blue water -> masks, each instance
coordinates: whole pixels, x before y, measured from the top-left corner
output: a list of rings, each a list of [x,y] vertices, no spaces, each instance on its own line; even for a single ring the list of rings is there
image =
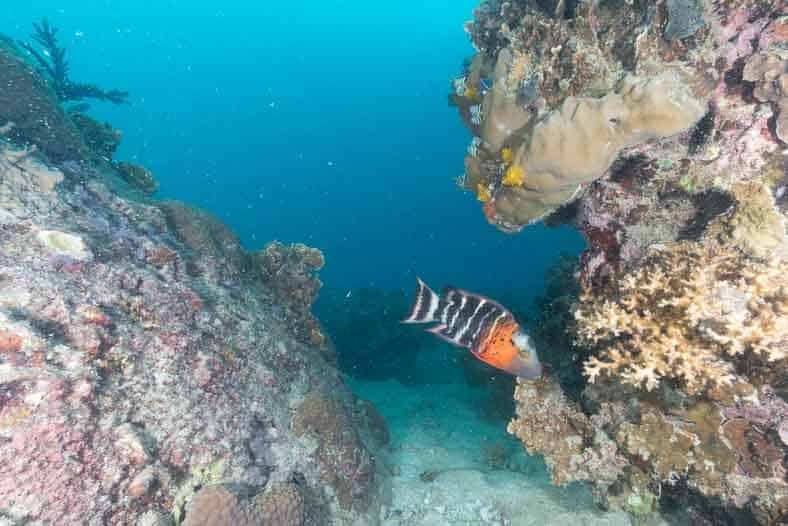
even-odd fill
[[[461,27],[477,2],[473,0],[430,0],[411,4],[349,0],[279,2],[233,1],[177,0],[37,0],[33,2],[3,2],[0,6],[0,28],[12,37],[29,39],[31,23],[45,16],[60,29],[61,41],[68,46],[73,78],[131,92],[131,105],[93,104],[90,114],[123,130],[124,140],[115,158],[137,161],[152,169],[161,183],[160,197],[180,199],[211,210],[232,226],[251,250],[272,239],[310,244],[324,250],[328,264],[321,275],[327,289],[348,289],[367,286],[411,288],[415,273],[438,287],[448,283],[495,296],[515,289],[526,295],[539,293],[545,269],[561,250],[579,251],[581,238],[569,229],[549,230],[536,225],[515,236],[500,233],[486,223],[473,196],[456,189],[453,180],[463,172],[462,155],[470,137],[447,100],[448,84],[472,49]]]

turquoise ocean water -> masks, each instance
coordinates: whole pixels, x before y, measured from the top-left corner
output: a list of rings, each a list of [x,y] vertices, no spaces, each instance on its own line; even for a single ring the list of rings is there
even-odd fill
[[[470,138],[447,99],[450,81],[472,50],[461,24],[470,17],[476,0],[431,0],[407,5],[399,2],[331,1],[260,2],[252,1],[37,0],[32,2],[3,2],[0,6],[0,28],[14,38],[29,39],[33,22],[46,16],[60,31],[61,42],[68,47],[73,78],[131,92],[130,105],[93,104],[89,114],[122,130],[124,137],[116,158],[137,161],[151,168],[162,185],[158,197],[179,199],[210,209],[237,231],[248,248],[255,249],[272,239],[310,244],[324,250],[328,264],[321,274],[327,290],[363,287],[411,288],[415,273],[440,287],[448,283],[496,296],[516,289],[521,296],[539,293],[545,268],[561,250],[577,251],[582,243],[574,232],[533,227],[511,237],[486,224],[474,196],[457,190],[453,180],[463,172],[462,155]]]

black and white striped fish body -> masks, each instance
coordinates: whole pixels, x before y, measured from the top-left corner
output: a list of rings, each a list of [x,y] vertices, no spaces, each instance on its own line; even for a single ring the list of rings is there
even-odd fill
[[[532,345],[529,337],[522,331],[511,313],[500,304],[486,297],[451,287],[444,290],[442,297],[435,293],[421,280],[417,278],[418,286],[414,303],[408,316],[402,323],[438,323],[426,330],[455,345],[467,348],[479,359],[493,366],[519,376],[534,378],[541,375],[541,369],[536,352]]]
[[[451,287],[447,287],[443,292],[443,298],[431,290],[422,280],[417,278],[418,286],[415,300],[410,313],[403,323],[427,323],[438,322],[438,325],[431,327],[427,331],[438,336],[452,344],[472,349],[481,332],[487,322],[500,322],[507,318],[512,318],[511,314],[499,304],[487,298]]]

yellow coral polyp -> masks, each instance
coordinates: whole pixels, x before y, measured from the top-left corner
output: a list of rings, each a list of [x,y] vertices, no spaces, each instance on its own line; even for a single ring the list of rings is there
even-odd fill
[[[510,148],[506,147],[501,150],[501,157],[504,163],[509,164],[513,161],[514,155],[513,150]]]
[[[476,189],[476,193],[478,201],[485,203],[489,202],[491,198],[491,193],[488,187],[482,184],[478,184]]]
[[[506,186],[521,186],[524,181],[524,171],[522,167],[518,165],[511,165],[506,171],[504,176],[502,180],[502,184]]]
[[[468,99],[469,99],[473,101],[476,101],[480,99],[480,95],[478,90],[474,87],[470,87],[465,89],[464,96]]]

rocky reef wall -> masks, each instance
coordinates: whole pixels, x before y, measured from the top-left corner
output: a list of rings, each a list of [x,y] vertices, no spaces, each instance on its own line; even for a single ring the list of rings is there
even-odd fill
[[[258,253],[245,252],[236,235],[211,214],[179,203],[124,198],[109,188],[118,181],[117,166],[95,156],[71,157],[86,147],[78,134],[73,148],[58,135],[35,135],[36,126],[25,123],[62,115],[63,133],[71,134],[75,129],[52,97],[46,107],[31,107],[28,121],[15,117],[7,128],[27,135],[6,134],[0,145],[0,524],[230,525],[263,524],[286,526],[377,523],[386,478],[378,457],[386,426],[371,404],[352,397],[335,366],[333,353],[310,309],[321,283],[316,275],[323,263],[322,252],[307,246],[272,243]],[[4,78],[33,78],[28,84],[16,86],[24,93],[44,93],[46,86],[25,63],[0,50]],[[9,118],[21,102],[0,97],[0,114]]]

